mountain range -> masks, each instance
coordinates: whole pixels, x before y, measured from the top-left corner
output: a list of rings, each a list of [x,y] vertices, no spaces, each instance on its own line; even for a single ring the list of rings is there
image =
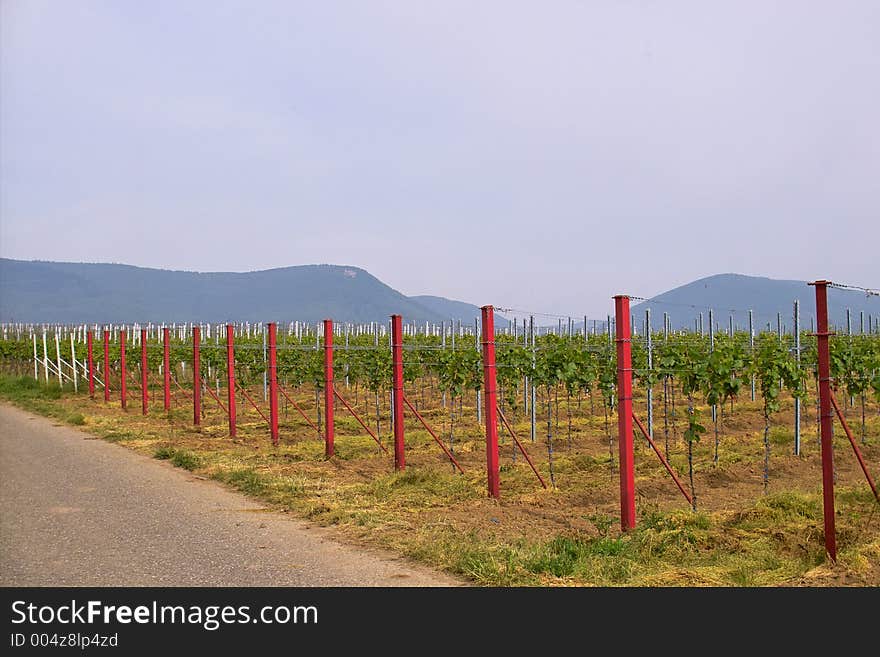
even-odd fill
[[[241,273],[225,272],[204,273],[146,268],[120,264],[72,263],[0,259],[0,321],[80,323],[164,322],[179,321],[318,321],[328,317],[340,322],[386,321],[391,314],[401,314],[406,322],[438,322],[454,319],[469,324],[481,314],[477,305],[431,295],[405,296],[360,267],[336,265],[304,265]],[[645,310],[651,308],[653,328],[661,329],[665,312],[673,328],[696,328],[702,311],[705,330],[709,327],[708,311],[712,308],[715,327],[726,330],[732,317],[735,328],[748,327],[748,311],[752,309],[755,331],[776,327],[778,312],[782,324],[790,331],[794,300],[799,300],[802,329],[809,329],[815,317],[815,292],[805,281],[781,280],[728,273],[705,277],[632,305],[632,312],[638,328],[643,326]],[[839,328],[846,328],[846,312],[849,308],[853,332],[880,323],[880,298],[856,291],[833,289],[828,293],[830,321]],[[496,314],[498,326],[506,326],[507,319]]]
[[[704,331],[709,329],[709,310],[713,310],[713,322],[718,330],[727,330],[732,317],[735,329],[747,329],[751,309],[755,332],[769,328],[776,331],[778,320],[789,333],[793,324],[794,300],[798,300],[801,330],[808,330],[815,325],[815,289],[805,281],[772,279],[731,273],[725,273],[702,278],[633,305],[631,310],[641,327],[646,309],[651,308],[652,325],[656,330],[663,327],[663,314],[667,312],[672,328],[695,330],[699,325],[699,314],[703,315]],[[857,334],[863,324],[866,332],[869,328],[868,320],[875,324],[880,318],[880,296],[868,296],[865,292],[835,288],[829,288],[828,297],[829,322],[840,330],[847,327],[846,311],[850,310],[850,326]]]
[[[454,319],[469,323],[481,313],[477,306],[436,296],[406,297],[359,267],[331,265],[307,265],[241,273],[222,272],[204,273],[144,268],[121,264],[102,264],[12,260],[0,258],[0,321],[82,323],[201,321],[205,322],[296,320],[314,322],[328,317],[340,322],[386,321],[391,314],[401,314],[405,321],[437,323]]]

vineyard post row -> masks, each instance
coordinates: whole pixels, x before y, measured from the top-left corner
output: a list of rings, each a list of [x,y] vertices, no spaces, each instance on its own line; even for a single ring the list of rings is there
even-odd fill
[[[621,518],[621,527],[625,532],[636,526],[633,462],[633,421],[639,422],[632,409],[632,343],[634,323],[630,311],[630,296],[616,295],[615,299],[615,326],[617,349],[617,396]],[[827,287],[835,284],[821,280],[810,284],[816,287],[817,348],[823,487],[823,504],[826,550],[832,561],[837,557],[834,520],[834,471],[831,445],[833,410],[838,410],[831,389],[828,312]],[[480,309],[483,317],[480,343],[482,348],[485,434],[487,454],[487,488],[490,497],[500,498],[498,450],[498,405],[496,380],[494,307],[485,305]],[[403,388],[403,324],[400,315],[392,315],[389,337],[393,363],[392,407],[395,450],[394,465],[399,471],[405,469],[404,404],[408,405],[433,436],[431,429],[406,400]],[[324,425],[325,455],[333,456],[335,397],[345,402],[333,384],[333,336],[336,331],[332,319],[323,320],[324,352]],[[273,444],[278,445],[277,323],[266,324],[268,394],[271,416],[266,419]],[[193,423],[199,426],[201,417],[201,325],[192,324]],[[229,407],[222,409],[228,413],[230,436],[235,436],[235,324],[226,324]],[[148,413],[147,348],[148,328],[131,332],[131,342],[140,342],[140,354],[142,413]],[[120,351],[120,400],[123,410],[127,404],[126,326],[116,327]],[[169,328],[163,327],[164,408],[170,409]],[[90,396],[94,397],[96,375],[92,331],[88,329],[83,336],[87,342],[87,376]],[[112,329],[103,331],[104,399],[110,400],[109,344]],[[799,307],[794,303],[795,357],[800,358]],[[60,339],[57,331],[55,337],[59,380],[61,375]],[[48,359],[44,332],[43,349],[43,367],[48,381]],[[35,377],[39,377],[36,339],[33,335]],[[82,367],[77,360],[71,331],[71,357],[75,367]],[[676,483],[678,478],[655,448],[658,456]],[[646,314],[645,328],[650,337],[650,314]],[[651,431],[642,431],[652,447]],[[754,335],[750,321],[749,342],[753,345]],[[876,490],[863,464],[866,476],[876,496]],[[861,462],[858,448],[850,436],[853,448]],[[777,318],[777,333],[782,331],[782,323]],[[378,343],[379,327],[377,323],[374,330]],[[664,316],[664,331],[669,329]],[[208,390],[222,408],[219,399]],[[715,318],[710,314],[710,327]],[[847,334],[852,332],[848,321]]]
[[[487,455],[487,485],[489,497],[500,498],[500,472],[498,448],[498,428],[495,353],[494,307],[484,305],[482,312],[482,345],[485,393],[483,397]],[[405,447],[402,339],[402,319],[400,315],[391,315],[391,345],[393,357],[393,383],[392,396],[395,468],[402,471],[405,467]],[[323,323],[324,345],[324,426],[325,456],[330,459],[334,454],[335,419],[334,414],[334,397],[342,398],[335,388],[333,369],[333,320],[325,319]],[[268,422],[272,444],[278,445],[277,325],[271,321],[267,326],[268,394],[270,410]],[[227,412],[230,437],[236,437],[235,365],[234,326],[228,323],[226,335],[228,398]],[[193,411],[193,424],[199,427],[201,419],[201,386],[200,373],[201,327],[195,324],[192,328]],[[167,327],[163,331],[163,394],[165,411],[170,408],[170,351]],[[146,337],[146,329],[141,329],[141,377],[142,411],[146,416],[148,410],[148,395]],[[124,410],[127,404],[125,350],[126,330],[122,327],[118,334],[121,347],[120,361],[121,373],[121,405]],[[109,332],[104,331],[104,352],[105,382],[109,381]],[[94,358],[91,348],[86,356],[90,390],[94,389]],[[105,399],[109,401],[110,385],[104,385]],[[91,341],[93,333],[89,329],[86,340]],[[460,468],[451,455],[447,453],[455,465]]]
[[[618,434],[620,474],[621,526],[625,532],[636,526],[634,477],[631,327],[628,295],[614,296],[618,371]],[[481,307],[482,319],[481,341],[483,368],[484,409],[488,496],[500,498],[500,475],[498,447],[497,382],[496,377],[494,309],[491,305]],[[402,339],[402,318],[398,315],[391,315],[391,339],[393,375],[392,404],[395,454],[394,465],[397,470],[405,469],[405,447]],[[324,322],[324,411],[325,415],[324,436],[326,458],[333,457],[335,429],[334,402],[335,390],[333,372],[333,320],[327,318]],[[272,444],[278,446],[277,324],[272,322],[267,324],[268,393],[270,409],[268,423]],[[227,359],[229,436],[236,437],[234,328],[230,323],[227,327]],[[193,422],[198,427],[201,418],[200,361],[201,328],[195,324],[192,328]],[[164,397],[167,406],[170,395],[169,345],[166,329],[163,333]],[[142,408],[145,415],[148,408],[146,373],[146,329],[141,330],[142,357]],[[125,328],[119,331],[122,375],[121,404],[126,407],[125,379]],[[93,385],[94,366],[92,352],[88,353],[89,386]],[[105,331],[105,367],[109,360],[107,335]],[[109,392],[109,386],[105,386],[105,399]]]

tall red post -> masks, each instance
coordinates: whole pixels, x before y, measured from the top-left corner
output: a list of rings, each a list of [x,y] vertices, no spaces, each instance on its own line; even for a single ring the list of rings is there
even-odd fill
[[[489,305],[481,307],[482,317],[482,355],[484,375],[484,396],[485,408],[484,413],[486,437],[487,471],[488,495],[496,499],[500,497],[500,485],[497,422],[497,404],[495,354],[494,311],[493,306]]]
[[[326,318],[323,322],[324,330],[324,346],[325,386],[324,391],[325,413],[325,456],[329,458],[334,455],[334,389],[333,366],[333,321]]]
[[[121,405],[124,410],[127,406],[127,382],[126,361],[125,328],[120,328],[119,336],[120,350],[121,382]]]
[[[88,381],[89,395],[91,399],[94,399],[95,391],[95,384],[93,350],[93,332],[89,329],[87,332],[87,349],[88,371]]]
[[[405,470],[404,420],[403,399],[404,394],[403,379],[402,334],[402,317],[398,315],[392,315],[392,353],[393,379],[392,383],[393,397],[394,452],[395,470]]]
[[[276,347],[277,333],[277,324],[271,321],[268,325],[268,358],[269,380],[270,425],[270,432],[273,445],[278,445],[279,441],[278,414],[277,359]]]
[[[109,359],[109,330],[104,326],[103,333],[103,362],[104,398],[105,402],[110,402],[110,391],[109,378],[110,374]]]
[[[171,390],[170,385],[171,381],[170,360],[170,343],[169,328],[163,326],[163,364],[164,410],[169,412],[171,404]]]
[[[837,557],[834,502],[834,481],[832,427],[833,422],[830,383],[831,379],[830,372],[829,338],[827,304],[827,286],[830,281],[820,280],[813,283],[816,292],[817,336],[817,353],[819,384],[821,445],[823,488],[824,525],[826,550],[832,561],[836,561]]]
[[[234,339],[234,326],[228,323],[226,329],[227,351],[227,376],[228,398],[228,409],[229,431],[230,437],[236,437],[236,407],[235,384],[235,362]]]
[[[141,375],[142,409],[142,414],[147,416],[148,410],[148,384],[147,337],[147,329],[141,329]]]
[[[193,344],[193,421],[196,426],[200,425],[201,407],[201,387],[200,364],[200,326],[192,326]]]
[[[630,298],[624,295],[614,296],[615,306],[617,356],[618,422],[621,516],[621,527],[624,532],[636,527],[634,480],[632,389],[631,338]]]

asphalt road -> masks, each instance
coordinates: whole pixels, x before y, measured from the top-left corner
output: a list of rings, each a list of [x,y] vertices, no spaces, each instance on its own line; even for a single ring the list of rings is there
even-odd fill
[[[5,404],[0,404],[0,586],[455,586],[459,581],[386,554],[348,546],[331,539],[328,531],[269,510],[249,498],[177,468]]]

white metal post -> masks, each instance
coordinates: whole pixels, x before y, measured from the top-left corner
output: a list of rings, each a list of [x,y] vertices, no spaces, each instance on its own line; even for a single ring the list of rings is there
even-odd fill
[[[59,332],[57,326],[54,334],[56,350],[57,368],[57,373],[58,377],[59,385],[63,385],[61,370],[60,342],[59,337]]]
[[[77,364],[75,348],[74,334],[72,331],[70,336],[71,352],[71,357],[72,359],[71,364],[73,372],[73,376],[74,390],[76,394],[78,391],[78,387]]]

